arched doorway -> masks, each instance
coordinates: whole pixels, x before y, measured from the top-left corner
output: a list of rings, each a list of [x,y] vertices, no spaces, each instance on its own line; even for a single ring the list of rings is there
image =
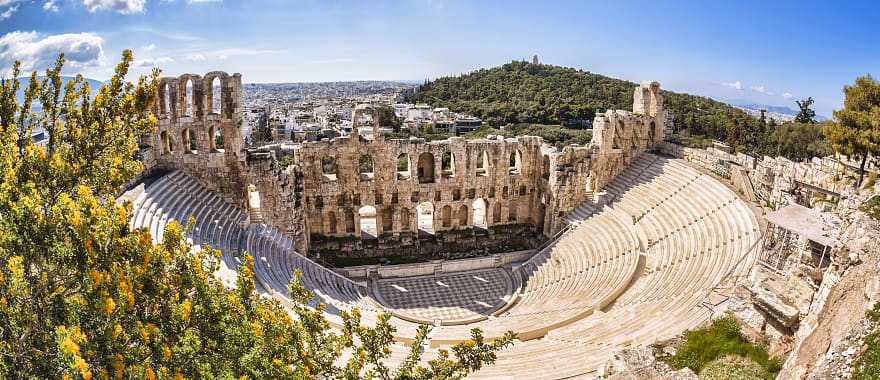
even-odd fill
[[[378,234],[377,231],[376,208],[373,206],[364,206],[359,209],[358,213],[359,213],[361,237],[367,239],[376,238]]]
[[[418,229],[420,233],[434,234],[434,217],[433,219],[434,209],[433,204],[429,202],[423,202],[417,206],[417,223]]]
[[[434,156],[430,153],[425,152],[421,154],[418,159],[417,170],[417,175],[419,183],[434,183]]]
[[[486,216],[487,212],[487,206],[485,200],[481,198],[479,198],[474,201],[472,206],[473,210],[473,228],[487,229],[488,225]]]

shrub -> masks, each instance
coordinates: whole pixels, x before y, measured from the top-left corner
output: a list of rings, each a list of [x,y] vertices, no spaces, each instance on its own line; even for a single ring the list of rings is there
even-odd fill
[[[676,369],[687,367],[699,374],[709,363],[726,356],[734,355],[745,358],[762,367],[762,378],[773,379],[781,368],[781,360],[775,357],[771,358],[764,347],[750,343],[742,336],[739,323],[732,315],[727,315],[712,322],[710,326],[696,330],[688,331],[685,335],[686,340],[678,347],[677,354],[670,356],[661,356],[670,366]]]
[[[861,380],[876,379],[880,378],[880,303],[877,303],[872,310],[868,310],[867,317],[871,322],[873,327],[871,331],[865,338],[863,346],[864,350],[854,362],[852,380]],[[876,200],[880,197],[875,197]]]

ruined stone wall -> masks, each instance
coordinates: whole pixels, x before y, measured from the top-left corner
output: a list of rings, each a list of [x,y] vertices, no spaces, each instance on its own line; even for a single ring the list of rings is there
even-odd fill
[[[664,107],[659,82],[643,82],[634,92],[633,112],[618,110],[610,110],[595,116],[593,123],[593,133],[590,145],[586,147],[568,146],[559,154],[551,155],[551,166],[554,170],[551,176],[549,194],[555,194],[557,198],[553,202],[551,221],[546,230],[554,232],[562,227],[561,218],[585,202],[598,201],[594,197],[600,191],[636,158],[644,152],[650,150],[663,141],[670,119]]]
[[[157,101],[152,112],[158,117],[158,125],[155,132],[142,138],[142,143],[147,147],[142,154],[149,160],[144,163],[148,171],[181,169],[209,188],[235,204],[242,204],[246,176],[244,164],[243,142],[240,130],[241,122],[241,74],[229,75],[223,72],[211,72],[204,75],[186,74],[176,77],[165,77],[160,79]],[[217,144],[217,136],[222,137],[222,145]],[[218,108],[214,102],[219,96]],[[211,85],[218,82],[218,89]]]

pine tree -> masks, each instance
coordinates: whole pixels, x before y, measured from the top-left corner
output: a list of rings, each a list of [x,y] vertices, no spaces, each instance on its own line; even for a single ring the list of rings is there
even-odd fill
[[[864,176],[864,171],[868,158],[872,155],[876,157],[880,151],[880,84],[870,76],[866,75],[856,79],[855,85],[845,86],[843,90],[845,95],[844,108],[833,113],[837,122],[833,122],[824,130],[827,137],[836,151],[846,155],[850,158],[860,160],[859,177],[855,185],[861,186]]]
[[[801,101],[795,101],[799,108],[799,112],[795,117],[794,121],[798,123],[815,123],[815,112],[810,108],[815,101],[810,97]]]

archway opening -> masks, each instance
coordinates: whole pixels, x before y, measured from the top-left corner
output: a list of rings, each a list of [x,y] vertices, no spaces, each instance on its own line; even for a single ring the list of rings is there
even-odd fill
[[[160,134],[160,142],[162,153],[165,154],[173,152],[173,147],[171,139],[167,131],[162,131]]]
[[[214,77],[210,84],[210,89],[209,93],[211,97],[211,101],[209,102],[211,109],[211,113],[216,114],[221,114],[222,110],[222,100],[221,81],[219,77]]]
[[[367,239],[376,238],[378,234],[377,223],[377,217],[376,208],[373,206],[363,206],[358,210],[360,225],[361,237]]]
[[[434,208],[432,203],[428,202],[423,202],[417,206],[417,226],[420,233],[434,234],[434,222],[433,218]]]
[[[451,152],[446,152],[442,153],[441,160],[441,173],[443,177],[454,177],[455,173],[454,174],[455,166],[455,155]]]
[[[359,169],[360,180],[364,181],[368,181],[374,179],[374,165],[372,155],[364,154],[359,157],[358,165]]]
[[[399,155],[397,159],[396,172],[398,179],[409,179],[411,174],[410,167],[409,156],[404,153]]]
[[[197,142],[195,137],[191,129],[185,128],[181,133],[182,143],[185,153],[193,154],[198,153],[197,146]]]
[[[487,152],[483,151],[480,156],[476,163],[476,176],[487,176],[489,169],[489,157]]]
[[[468,225],[468,209],[466,205],[461,205],[458,210],[457,215],[456,214],[457,218],[458,227],[462,228],[463,227],[467,227]]]
[[[394,227],[393,224],[393,219],[394,211],[392,207],[389,206],[382,209],[381,217],[383,234],[387,234],[393,232]]]
[[[173,109],[172,105],[171,86],[168,82],[163,87],[162,108],[162,112],[163,116],[169,116]]]
[[[452,208],[448,205],[446,205],[442,207],[441,212],[442,227],[447,228],[451,227],[452,215]]]
[[[521,170],[522,163],[522,159],[520,151],[518,149],[510,153],[509,158],[509,174],[519,174]]]
[[[337,172],[337,166],[335,158],[330,156],[325,156],[321,158],[321,165],[322,173],[326,179],[332,180],[336,180]]]
[[[486,215],[487,212],[485,199],[479,198],[474,201],[472,205],[473,211],[473,228],[487,229],[488,225]]]
[[[331,234],[336,234],[338,231],[338,224],[337,220],[336,215],[333,211],[329,211],[331,212],[328,212],[328,232]]]
[[[188,117],[192,117],[194,114],[194,104],[193,99],[194,101],[193,90],[193,83],[191,79],[187,79],[185,83],[185,106],[184,108],[185,112],[184,116]]]
[[[434,183],[434,156],[430,153],[425,152],[421,154],[418,159],[417,171],[417,175],[419,183]]]

